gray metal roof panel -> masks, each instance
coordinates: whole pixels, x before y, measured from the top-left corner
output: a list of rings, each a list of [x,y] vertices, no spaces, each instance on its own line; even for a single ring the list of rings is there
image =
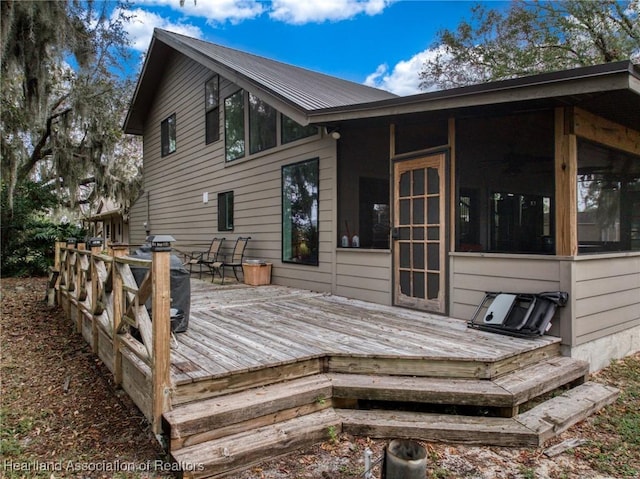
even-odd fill
[[[173,40],[197,53],[203,54],[209,59],[233,71],[278,96],[307,111],[344,106],[393,98],[397,97],[392,93],[280,62],[237,50],[163,30],[156,30],[155,35],[159,40]]]

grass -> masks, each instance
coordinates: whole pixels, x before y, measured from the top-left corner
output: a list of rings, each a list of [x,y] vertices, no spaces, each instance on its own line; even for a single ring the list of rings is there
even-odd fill
[[[593,428],[598,431],[592,436],[598,438],[589,442],[586,447],[577,449],[574,453],[587,460],[596,471],[618,477],[640,477],[640,355],[635,355],[612,363],[598,378],[614,385],[622,390],[616,403],[606,407],[593,421]]]
[[[327,431],[328,433],[330,442],[334,444],[338,443],[338,432],[336,427],[332,425],[328,427]]]

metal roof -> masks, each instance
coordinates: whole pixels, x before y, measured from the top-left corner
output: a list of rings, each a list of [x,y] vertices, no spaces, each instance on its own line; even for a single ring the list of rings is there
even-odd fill
[[[216,72],[245,89],[255,94],[268,103],[301,123],[306,123],[306,113],[314,110],[339,107],[393,98],[397,96],[389,92],[345,80],[197,39],[155,28],[152,41],[125,124],[125,132],[141,134],[144,115],[153,96],[150,92],[157,86],[157,75],[162,73],[168,47],[178,51]]]
[[[261,98],[275,108],[302,124],[328,124],[351,120],[409,115],[418,113],[451,111],[471,108],[524,103],[535,103],[547,106],[579,105],[604,117],[635,129],[640,128],[640,67],[629,61],[611,63],[542,74],[402,97],[380,90],[237,50],[156,28],[125,124],[126,133],[141,134],[145,117],[166,64],[166,57],[173,51],[178,51]]]
[[[640,128],[640,67],[629,61],[616,62],[561,71],[539,74],[506,80],[480,84],[365,103],[320,109],[309,113],[309,123],[327,123],[367,118],[396,116],[416,113],[455,110],[501,104],[545,101],[550,104],[563,105],[580,105],[604,116],[619,121],[635,129]],[[616,101],[610,101],[615,97]]]

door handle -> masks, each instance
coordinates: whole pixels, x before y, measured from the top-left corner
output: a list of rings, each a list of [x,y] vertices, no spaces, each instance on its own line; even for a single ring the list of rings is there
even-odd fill
[[[399,229],[398,227],[393,227],[392,229],[391,236],[393,240],[398,240],[400,236]]]

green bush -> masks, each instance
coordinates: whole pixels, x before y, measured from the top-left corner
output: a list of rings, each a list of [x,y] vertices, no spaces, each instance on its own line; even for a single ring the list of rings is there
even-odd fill
[[[32,182],[18,185],[13,211],[9,210],[7,201],[6,184],[2,183],[2,216],[1,273],[2,277],[15,276],[38,276],[47,275],[49,266],[53,265],[54,253],[54,243],[58,240],[64,240],[70,237],[81,238],[86,237],[86,231],[74,225],[66,223],[56,223],[47,216],[50,210],[58,205],[58,200],[49,187]]]

